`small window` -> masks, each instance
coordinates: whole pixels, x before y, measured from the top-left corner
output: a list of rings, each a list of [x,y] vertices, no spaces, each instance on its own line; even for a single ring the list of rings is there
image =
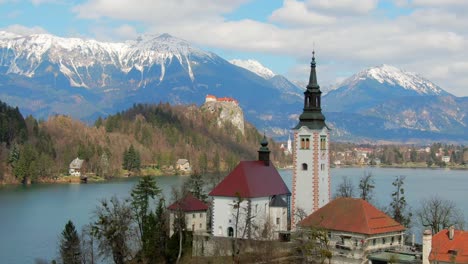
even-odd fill
[[[310,149],[310,141],[309,136],[301,136],[300,150],[301,149]]]
[[[279,225],[280,223],[280,218],[276,218],[276,224]]]
[[[199,215],[200,219],[201,218],[203,217],[201,212]]]
[[[193,216],[191,217],[196,218],[196,215],[194,214],[191,215]]]
[[[376,239],[373,239],[373,244],[375,247],[376,243]]]
[[[202,223],[200,223],[199,226],[200,230],[202,227]]]
[[[302,166],[302,170],[307,171],[308,169],[308,165],[305,163],[303,163]]]
[[[384,238],[382,238],[382,244],[386,244],[386,239]]]
[[[321,171],[324,171],[325,169],[325,164],[321,164]]]
[[[395,237],[391,237],[391,244],[395,243],[394,242]]]
[[[326,150],[326,136],[320,136],[320,149],[322,150]]]

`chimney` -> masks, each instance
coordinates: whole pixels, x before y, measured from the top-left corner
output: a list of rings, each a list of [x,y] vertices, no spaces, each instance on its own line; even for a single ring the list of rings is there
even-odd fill
[[[431,230],[425,230],[423,234],[422,257],[422,264],[430,264],[429,259],[430,254],[432,249],[432,234]]]
[[[454,239],[454,233],[455,229],[453,225],[449,227],[448,231],[449,239],[452,240]]]
[[[268,148],[268,142],[266,138],[265,133],[264,136],[261,142],[261,146],[259,150],[258,151],[258,160],[264,162],[265,166],[269,166],[270,165],[270,161],[269,157],[270,151]]]

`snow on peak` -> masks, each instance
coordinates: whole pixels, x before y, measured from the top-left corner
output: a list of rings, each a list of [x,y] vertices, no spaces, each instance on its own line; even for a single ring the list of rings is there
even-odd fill
[[[230,63],[235,65],[246,69],[256,74],[265,79],[269,79],[275,76],[276,74],[272,71],[264,66],[259,62],[255,60],[250,59],[246,60],[234,59],[229,61]]]
[[[375,80],[382,84],[385,83],[395,86],[397,85],[402,87],[407,90],[412,90],[421,95],[440,95],[446,93],[445,91],[430,81],[415,73],[405,71],[393,66],[384,64],[379,66],[370,68],[362,71],[346,80],[345,83],[352,83],[356,82],[370,78]]]

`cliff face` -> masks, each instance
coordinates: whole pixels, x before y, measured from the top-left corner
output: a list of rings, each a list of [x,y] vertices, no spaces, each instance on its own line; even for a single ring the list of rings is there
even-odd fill
[[[242,109],[238,105],[237,103],[225,101],[206,101],[200,108],[210,111],[212,113],[217,114],[218,118],[218,126],[222,126],[226,122],[230,123],[236,128],[244,135],[244,117]]]

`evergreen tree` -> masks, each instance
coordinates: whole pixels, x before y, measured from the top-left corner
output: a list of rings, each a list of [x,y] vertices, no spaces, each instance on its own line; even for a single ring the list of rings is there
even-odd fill
[[[160,188],[157,185],[156,181],[154,177],[148,176],[143,176],[140,180],[136,186],[132,189],[131,194],[131,205],[137,222],[140,234],[140,238],[143,245],[143,249],[147,247],[147,242],[148,234],[145,234],[145,230],[149,228],[145,228],[145,224],[149,221],[148,217],[150,213],[149,206],[150,199],[155,199],[161,192]],[[150,215],[154,217],[154,213]]]
[[[407,201],[406,203],[404,188],[403,188],[405,177],[403,176],[397,176],[392,184],[395,188],[395,190],[392,194],[392,201],[390,205],[391,209],[391,214],[395,220],[406,227],[410,226],[412,216],[411,212],[406,213],[407,207]]]
[[[186,183],[186,189],[193,194],[193,196],[200,200],[205,202],[206,201],[208,197],[204,189],[205,184],[202,175],[200,174],[196,171],[194,171],[190,176],[190,177]]]
[[[77,232],[74,225],[70,219],[65,226],[64,230],[63,230],[61,235],[60,250],[61,257],[64,264],[81,264],[81,255],[80,240]]]
[[[140,155],[135,149],[133,146],[134,145],[131,145],[128,150],[124,151],[123,158],[123,168],[130,171],[135,171],[139,170],[141,166],[141,162]]]

